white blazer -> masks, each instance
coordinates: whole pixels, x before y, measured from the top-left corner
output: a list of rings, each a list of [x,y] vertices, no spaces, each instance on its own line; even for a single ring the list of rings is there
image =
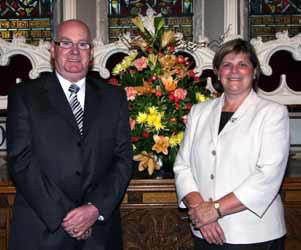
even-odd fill
[[[219,134],[218,131],[222,109],[224,102],[224,96],[210,101],[194,105],[189,114],[184,138],[178,153],[174,166],[176,188],[180,207],[185,207],[182,199],[189,193],[195,191],[200,192],[206,202],[211,198],[216,200],[232,192],[248,209],[234,214],[228,215],[218,220],[225,234],[226,243],[235,244],[247,244],[272,240],[283,236],[286,232],[283,207],[279,193],[280,186],[286,169],[289,150],[289,119],[287,110],[285,106],[263,99],[252,90],[250,93]],[[192,228],[194,235],[198,237],[202,237],[199,231]]]

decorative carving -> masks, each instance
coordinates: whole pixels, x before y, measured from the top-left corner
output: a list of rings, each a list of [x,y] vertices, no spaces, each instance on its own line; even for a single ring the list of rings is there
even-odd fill
[[[50,54],[49,50],[50,46],[49,42],[40,41],[39,46],[30,45],[25,43],[25,38],[21,37],[15,38],[10,43],[0,38],[0,65],[8,65],[10,57],[19,54],[26,56],[30,61],[32,65],[32,70],[28,73],[31,79],[37,78],[41,72],[48,71],[52,71]],[[272,75],[272,69],[269,64],[270,59],[273,54],[278,51],[283,50],[290,52],[295,60],[301,61],[301,34],[291,38],[288,35],[287,31],[276,33],[276,40],[265,42],[264,43],[260,37],[250,40],[257,52],[260,61],[263,74],[268,75]],[[122,39],[116,42],[109,44],[104,44],[101,38],[99,37],[93,41],[94,47],[94,54],[92,70],[99,72],[100,76],[104,78],[110,78],[110,73],[106,66],[108,60],[113,54],[120,53],[129,54],[128,48]],[[190,43],[182,41],[176,51],[182,51],[191,55],[195,61],[196,66],[195,71],[197,76],[201,76],[204,70],[209,69],[213,69],[212,62],[215,52],[208,47],[210,43],[206,37],[199,37],[199,41],[195,43]],[[282,75],[279,87],[275,90],[271,92],[266,92],[259,89],[259,94],[275,101],[285,104],[301,104],[301,92],[290,89],[286,81],[285,75]],[[142,19],[149,25],[147,29],[152,30],[151,25],[155,16],[153,12],[149,11],[149,15]],[[240,37],[237,35],[228,33],[228,31],[222,36],[223,42]],[[0,97],[0,109],[6,109],[7,102],[6,97]],[[207,88],[215,92],[209,77],[207,83]],[[124,36],[124,40],[131,41],[130,34]],[[179,38],[181,37],[179,33]],[[212,43],[217,41],[212,41]]]
[[[136,250],[145,249],[154,249],[161,250],[159,249],[169,250],[180,249],[184,250],[193,249],[192,241],[188,222],[180,220],[180,212],[174,208],[151,208],[137,209],[132,209],[122,210],[122,216],[124,247],[126,249]]]
[[[290,52],[295,60],[301,61],[301,34],[295,36],[290,39],[287,31],[276,33],[276,40],[272,40],[267,42],[262,42],[261,36],[257,38],[250,40],[256,51],[261,65],[261,69],[264,74],[268,76],[272,74],[272,69],[269,64],[272,55],[278,51],[284,50]],[[268,99],[273,100],[280,103],[288,105],[293,104],[301,104],[301,91],[295,91],[291,89],[288,85],[286,81],[286,76],[282,75],[278,88],[271,92],[267,92],[259,89],[258,93]]]
[[[26,43],[24,37],[14,37],[12,42],[8,42],[0,38],[0,65],[4,66],[8,65],[10,61],[10,57],[16,55],[20,54],[26,56],[30,61],[32,65],[32,69],[29,73],[30,78],[34,79],[38,77],[41,72],[48,72],[52,71],[50,56],[49,48],[51,43],[40,40],[39,46],[30,45]]]

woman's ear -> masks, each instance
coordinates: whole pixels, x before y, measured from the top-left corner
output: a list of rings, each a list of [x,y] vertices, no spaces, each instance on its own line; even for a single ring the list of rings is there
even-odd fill
[[[255,69],[253,73],[253,79],[255,80],[257,77],[257,69]]]

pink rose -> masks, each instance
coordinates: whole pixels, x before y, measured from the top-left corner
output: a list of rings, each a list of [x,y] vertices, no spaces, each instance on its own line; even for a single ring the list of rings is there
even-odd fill
[[[130,74],[135,74],[136,72],[136,70],[132,69],[129,70]]]
[[[134,101],[138,93],[136,89],[133,87],[125,87],[126,92],[127,96],[127,100],[132,101]]]
[[[194,71],[192,70],[191,70],[188,72],[189,76],[194,77],[196,76]]]
[[[130,118],[130,126],[131,130],[134,130],[136,124],[136,120]]]
[[[186,90],[182,88],[177,88],[174,92],[175,98],[176,96],[179,100],[183,100],[185,99],[187,94],[187,90]]]
[[[192,105],[189,103],[186,104],[186,109],[189,110],[192,108]]]
[[[118,80],[115,78],[111,78],[109,81],[111,84],[117,86],[118,84]]]
[[[143,136],[145,139],[149,138],[150,134],[149,136],[149,133],[146,131],[143,132]]]
[[[182,120],[185,125],[186,125],[187,121],[187,115],[186,115],[182,117]]]
[[[158,97],[162,96],[162,91],[159,89],[158,88],[155,92],[155,96],[159,96]]]
[[[132,136],[132,141],[133,143],[137,143],[139,141],[139,137],[137,136]]]
[[[148,66],[147,63],[148,61],[146,57],[141,57],[139,58],[134,61],[134,66],[136,67],[138,71],[142,71],[144,69]]]

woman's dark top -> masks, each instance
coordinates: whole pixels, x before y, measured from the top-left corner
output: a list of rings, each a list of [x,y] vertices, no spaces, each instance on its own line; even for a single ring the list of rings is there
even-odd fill
[[[223,112],[222,111],[221,116],[219,127],[219,132],[217,133],[220,133],[226,124],[230,119],[234,113],[235,112]]]

